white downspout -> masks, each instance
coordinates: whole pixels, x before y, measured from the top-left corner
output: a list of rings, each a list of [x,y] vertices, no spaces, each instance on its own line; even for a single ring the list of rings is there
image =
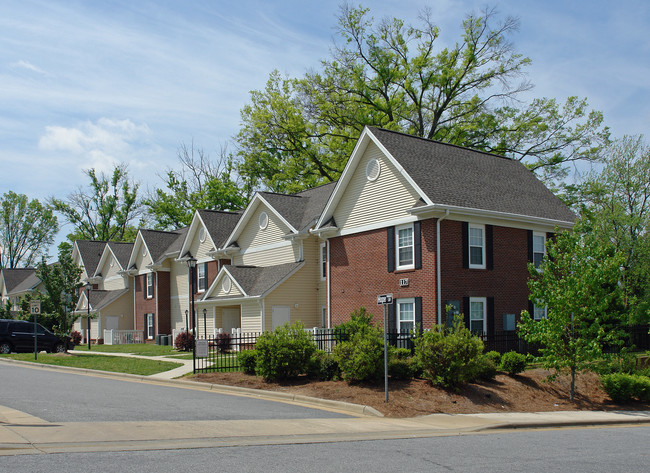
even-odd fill
[[[441,289],[441,259],[440,240],[441,242],[440,233],[440,228],[441,230],[440,222],[445,219],[449,216],[449,209],[447,209],[443,217],[438,218],[436,225],[437,225],[436,232],[437,241],[436,242],[436,272],[437,294],[438,315],[437,320],[439,326],[442,322],[442,312]]]
[[[327,328],[332,328],[331,313],[331,291],[330,268],[330,250],[329,239],[327,239],[325,243],[326,245],[327,258],[326,273],[326,281],[327,315],[327,320],[328,324]]]

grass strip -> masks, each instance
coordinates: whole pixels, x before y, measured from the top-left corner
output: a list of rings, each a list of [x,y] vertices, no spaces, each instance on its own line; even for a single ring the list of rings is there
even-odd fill
[[[107,345],[92,345],[90,352],[94,350],[99,352],[114,353],[123,353],[134,354],[144,356],[161,356],[172,355],[180,353],[171,346],[165,345],[144,344]],[[74,350],[84,351],[88,351],[87,345],[77,345]]]

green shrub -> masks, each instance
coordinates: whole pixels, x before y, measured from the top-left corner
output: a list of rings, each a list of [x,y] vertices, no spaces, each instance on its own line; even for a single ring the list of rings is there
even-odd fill
[[[412,367],[409,359],[391,359],[388,364],[388,373],[391,378],[395,380],[404,380],[412,378]]]
[[[492,361],[495,366],[495,367],[499,367],[501,363],[501,361],[502,355],[498,352],[493,350],[486,353],[485,354],[486,357]]]
[[[336,336],[337,342],[345,341],[349,341],[355,333],[368,331],[367,330],[373,326],[372,321],[373,315],[368,313],[364,307],[360,307],[352,312],[349,320],[334,327],[340,331]]]
[[[407,348],[396,348],[391,351],[392,359],[406,360],[410,358],[411,358],[412,354],[411,350]]]
[[[78,331],[73,331],[69,334],[72,339],[75,346],[76,346],[80,345],[82,340],[82,336],[80,332]]]
[[[308,364],[307,375],[311,378],[315,378],[322,381],[326,381],[338,378],[340,375],[340,369],[333,355],[317,349],[316,351],[312,356]]]
[[[312,339],[311,334],[304,330],[304,326],[300,321],[291,325],[287,323],[278,327],[272,332],[265,332],[258,339],[256,344],[257,358],[256,370],[258,374],[266,380],[282,380],[296,377],[301,374],[307,372],[309,361],[316,349],[316,346]]]
[[[343,379],[349,382],[362,381],[373,381],[383,377],[384,357],[384,351],[383,333],[377,328],[373,326],[369,326],[361,330],[356,331],[348,341],[344,341],[337,344],[333,352],[334,357],[341,369]]]
[[[638,375],[637,378],[637,382],[635,388],[635,397],[643,402],[650,402],[650,378],[646,376],[642,376]]]
[[[522,354],[518,353],[514,351],[511,351],[504,354],[501,358],[501,363],[500,368],[505,371],[511,376],[513,376],[524,371],[526,369],[527,361],[526,356]]]
[[[176,337],[174,341],[174,345],[177,350],[184,351],[189,351],[193,350],[194,342],[194,337],[192,333],[185,331],[181,331]]]
[[[491,380],[495,378],[497,373],[497,367],[491,358],[485,354],[478,357],[476,361],[475,367],[475,371],[473,377],[475,379],[487,380]]]
[[[415,356],[414,356],[409,359],[411,374],[412,378],[422,378],[423,376],[423,368],[422,363],[419,357]]]
[[[469,329],[465,328],[461,320],[457,320],[452,328],[448,329],[442,326],[436,326],[415,340],[415,352],[422,365],[424,376],[434,384],[450,388],[454,388],[463,383],[474,380],[477,370],[477,362],[484,349],[483,341],[471,333]]]
[[[244,373],[252,375],[256,374],[257,355],[257,351],[253,349],[249,350],[245,350],[238,353],[238,359],[239,365]]]
[[[601,379],[605,391],[615,403],[623,403],[631,401],[634,397],[636,380],[637,376],[624,373],[614,373],[603,376]]]
[[[637,363],[636,361],[637,357],[635,354],[625,353],[616,354],[606,358],[596,363],[593,368],[598,374],[603,375],[621,373],[633,374],[637,373]]]

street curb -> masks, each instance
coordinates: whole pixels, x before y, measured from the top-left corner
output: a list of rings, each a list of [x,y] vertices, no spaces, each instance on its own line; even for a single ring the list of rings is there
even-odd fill
[[[35,368],[62,371],[77,374],[85,374],[117,379],[125,379],[137,382],[144,382],[150,384],[164,384],[179,387],[184,387],[219,393],[237,395],[286,402],[291,402],[323,408],[346,412],[360,416],[379,417],[385,417],[382,413],[372,407],[347,402],[330,400],[289,393],[215,384],[184,380],[155,378],[148,376],[89,369],[46,364],[5,358],[0,358],[1,362],[13,363],[18,365]]]

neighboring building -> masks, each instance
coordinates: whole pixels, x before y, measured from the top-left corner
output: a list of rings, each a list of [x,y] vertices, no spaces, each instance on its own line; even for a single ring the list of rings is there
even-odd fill
[[[378,294],[393,293],[395,303],[389,307],[389,329],[410,330],[416,325],[426,328],[452,320],[445,312],[445,307],[452,306],[454,312],[464,314],[466,325],[473,330],[490,333],[514,328],[515,315],[529,308],[527,283],[529,262],[539,262],[544,253],[544,243],[556,229],[571,229],[576,216],[519,161],[376,128],[365,128],[347,165],[313,232],[327,240],[327,265],[329,288],[329,326],[345,321],[354,309],[364,306],[381,321],[382,309],[377,309],[376,298]]]
[[[34,291],[41,288],[41,281],[36,275],[36,270],[33,268],[2,268],[0,271],[0,300],[4,309],[8,301],[10,304],[10,309],[12,316],[17,314],[20,310],[20,303],[23,298]]]
[[[375,305],[378,294],[393,293],[396,302],[389,307],[389,328],[404,331],[452,321],[445,308],[464,315],[467,327],[486,334],[513,329],[516,317],[524,308],[541,315],[545,308],[528,305],[528,263],[540,264],[545,242],[558,229],[571,229],[576,216],[519,161],[376,128],[365,128],[339,181],[291,195],[258,192],[242,212],[197,210],[189,227],[170,232],[140,230],[134,244],[76,241],[72,257],[83,269],[82,281],[94,284],[90,294],[90,311],[99,315],[90,337],[99,339],[104,328],[136,329],[146,340],[194,326],[189,303],[194,296],[198,336],[211,335],[219,330],[251,332],[270,330],[286,322],[302,321],[307,327],[331,327],[347,320],[353,311],[363,305],[382,324],[382,310]],[[87,310],[87,298],[83,292],[76,311],[81,315]],[[187,262],[196,259],[196,270],[191,283]]]

